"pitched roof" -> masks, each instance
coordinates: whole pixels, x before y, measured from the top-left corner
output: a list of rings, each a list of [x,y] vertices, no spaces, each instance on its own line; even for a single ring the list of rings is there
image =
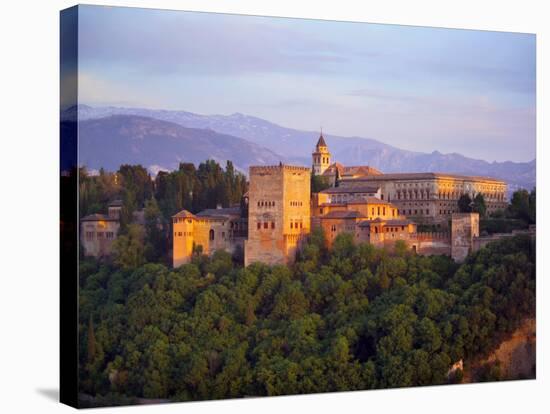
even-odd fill
[[[321,133],[318,141],[316,145],[316,148],[323,147],[321,146],[327,147],[327,145],[322,134],[323,133]]]
[[[367,165],[359,166],[345,166],[338,162],[335,162],[328,167],[324,172],[323,175],[334,175],[337,171],[340,176],[351,175],[369,176],[374,175],[380,175],[383,173],[375,168]]]
[[[175,218],[195,218],[196,216],[188,211],[184,209],[185,210],[182,210],[176,214],[171,217]]]
[[[375,224],[383,223],[387,226],[401,226],[410,224],[413,221],[406,219],[387,219],[387,220],[380,218],[375,218],[377,219],[361,221],[358,225],[361,227],[370,226],[368,225]]]
[[[361,199],[348,201],[347,204],[375,204],[392,205],[391,203],[385,200],[380,199],[376,197],[368,196],[370,197],[365,197]]]
[[[396,207],[392,203],[375,197],[363,197],[363,198],[340,202],[327,202],[319,204],[319,207],[334,207],[338,206],[357,205],[363,205],[374,204],[387,205],[392,207]]]
[[[382,172],[375,168],[367,165],[364,165],[360,166],[345,166],[342,171],[341,174],[346,175],[380,175],[383,173]]]
[[[331,187],[320,191],[320,193],[329,194],[339,194],[344,193],[348,194],[361,193],[376,193],[379,188],[378,186],[366,185],[359,186],[354,186],[350,188],[342,187]]]
[[[392,173],[376,175],[370,175],[365,177],[353,178],[344,178],[345,181],[373,181],[396,180],[408,180],[431,179],[439,178],[444,179],[446,178],[464,180],[481,180],[504,184],[506,181],[490,177],[476,176],[470,176],[454,174],[431,172],[423,172],[419,173]]]
[[[236,206],[232,207],[224,208],[206,209],[201,211],[195,216],[202,217],[215,217],[240,216],[241,212],[240,206]]]
[[[318,217],[321,219],[349,219],[364,218],[367,217],[363,214],[359,212],[355,211],[332,211],[323,216]]]

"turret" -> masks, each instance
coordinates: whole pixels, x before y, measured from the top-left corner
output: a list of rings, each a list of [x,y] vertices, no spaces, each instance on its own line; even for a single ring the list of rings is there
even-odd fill
[[[331,161],[331,155],[328,149],[327,145],[321,132],[319,139],[316,145],[315,150],[312,154],[313,168],[313,173],[316,175],[322,175],[325,171],[330,165]]]

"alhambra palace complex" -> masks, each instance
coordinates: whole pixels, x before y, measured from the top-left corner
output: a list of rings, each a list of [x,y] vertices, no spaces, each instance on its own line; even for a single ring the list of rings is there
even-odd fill
[[[289,264],[294,261],[297,250],[313,228],[320,227],[324,230],[329,246],[337,235],[346,232],[352,234],[356,242],[366,242],[381,247],[393,248],[396,240],[403,240],[410,249],[420,254],[447,254],[460,262],[470,252],[485,244],[479,236],[479,217],[477,213],[458,213],[458,200],[463,193],[473,197],[480,192],[485,198],[488,212],[506,208],[506,182],[490,178],[433,173],[385,174],[369,166],[347,167],[331,162],[331,155],[321,134],[312,156],[313,168],[286,165],[249,167],[249,190],[244,199],[245,210],[237,207],[210,209],[194,214],[184,210],[173,216],[173,267],[190,262],[194,250],[199,246],[206,255],[220,249],[233,252],[238,248],[244,249],[244,263]],[[330,188],[311,194],[311,173],[325,177],[330,184]],[[417,224],[431,224],[442,230],[437,232],[417,233]]]
[[[208,255],[219,249],[234,253],[238,249],[244,250],[244,263],[289,264],[295,260],[296,252],[313,228],[322,227],[329,247],[338,234],[351,233],[357,243],[364,242],[392,250],[397,240],[403,240],[410,249],[420,254],[450,254],[456,261],[462,261],[470,251],[474,251],[494,239],[479,236],[479,217],[477,213],[459,213],[458,202],[461,195],[468,193],[472,199],[478,192],[484,196],[488,213],[506,208],[507,183],[491,178],[432,173],[414,173],[384,174],[369,166],[345,166],[331,162],[331,155],[322,134],[312,154],[312,168],[286,165],[249,167],[249,189],[241,206],[209,209],[194,214],[184,210],[173,216],[173,267],[188,263],[197,249]],[[108,207],[108,214],[92,214],[81,219],[81,239],[85,256],[109,256],[119,230],[121,202],[116,200]],[[317,193],[311,193],[311,173],[325,178],[330,187]],[[431,225],[438,232],[417,232],[417,224]],[[134,222],[143,222],[143,212],[135,212]]]

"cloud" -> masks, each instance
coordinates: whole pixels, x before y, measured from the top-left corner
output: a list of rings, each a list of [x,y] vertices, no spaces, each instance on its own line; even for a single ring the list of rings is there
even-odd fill
[[[414,149],[452,151],[463,149],[473,156],[515,158],[518,153],[535,153],[535,36],[520,34],[291,19],[124,8],[81,6],[79,67],[82,72],[79,97],[92,104],[177,109],[206,114],[242,112],[301,129],[316,129],[321,123],[340,135],[371,136]]]
[[[339,54],[337,45],[291,26],[281,20],[257,17],[165,11],[153,13],[139,9],[84,8],[80,26],[80,59],[91,64],[119,65],[128,67],[132,70],[152,74],[170,74],[179,73],[202,75],[219,75],[267,72],[289,72],[331,71],[331,64],[347,62],[347,58]]]

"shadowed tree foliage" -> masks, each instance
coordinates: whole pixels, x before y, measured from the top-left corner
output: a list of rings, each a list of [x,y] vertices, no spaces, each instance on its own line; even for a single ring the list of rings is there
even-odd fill
[[[458,204],[459,212],[464,213],[472,212],[472,202],[473,202],[469,194],[465,194],[461,195],[458,201]]]
[[[513,218],[520,219],[530,224],[536,223],[536,190],[534,187],[530,194],[526,189],[517,190],[513,193],[508,210],[508,215]]]
[[[479,213],[480,217],[485,217],[487,208],[483,194],[479,193],[474,197],[473,202],[472,211],[475,212]]]
[[[486,355],[506,335],[516,329],[525,317],[533,317],[535,310],[535,249],[533,240],[519,236],[493,243],[471,255],[460,266],[444,255],[427,257],[411,254],[398,245],[393,253],[365,244],[355,245],[347,235],[337,236],[332,251],[325,251],[322,232],[315,231],[292,267],[255,264],[245,268],[235,265],[230,254],[220,251],[209,257],[197,253],[192,262],[175,269],[152,263],[138,263],[134,250],[139,234],[130,226],[114,265],[85,260],[81,265],[80,304],[80,378],[83,392],[96,395],[98,404],[105,400],[126,402],[136,398],[166,398],[177,401],[264,395],[274,395],[439,384],[457,380],[447,378],[447,371],[454,361]],[[497,368],[488,367],[482,379],[501,378]]]
[[[321,191],[330,187],[330,183],[329,182],[328,177],[326,177],[318,175],[312,173],[311,176],[311,192],[313,193],[317,193]]]
[[[116,265],[125,270],[136,268],[143,264],[145,261],[145,247],[144,243],[145,231],[140,225],[134,224],[128,225],[126,234],[120,235],[113,243],[113,260]]]

